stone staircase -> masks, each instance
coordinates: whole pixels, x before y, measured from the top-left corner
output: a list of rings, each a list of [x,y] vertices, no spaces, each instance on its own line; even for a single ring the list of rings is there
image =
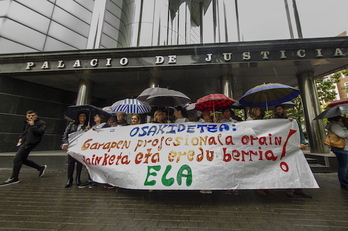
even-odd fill
[[[338,164],[336,158],[336,156],[332,153],[311,153],[308,151],[304,151],[304,154],[309,165],[313,173],[328,173],[337,172]]]

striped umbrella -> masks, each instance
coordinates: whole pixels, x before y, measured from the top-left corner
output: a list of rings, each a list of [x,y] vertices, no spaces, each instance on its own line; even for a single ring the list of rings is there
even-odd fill
[[[114,112],[120,112],[120,111],[124,112],[128,114],[140,114],[147,113],[151,112],[151,108],[150,105],[145,102],[141,101],[137,99],[126,99],[115,102],[111,107]]]
[[[233,104],[237,102],[237,101],[231,98],[226,96],[223,94],[215,93],[217,94],[210,94],[201,98],[197,100],[195,107],[196,110],[204,111],[205,110],[211,111],[215,111],[225,107],[231,107],[232,105]]]

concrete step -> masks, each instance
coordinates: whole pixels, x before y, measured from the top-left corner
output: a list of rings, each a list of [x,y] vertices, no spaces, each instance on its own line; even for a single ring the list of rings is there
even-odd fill
[[[309,164],[310,167],[312,172],[315,173],[330,173],[335,172],[328,166],[327,166],[319,164]]]
[[[337,170],[338,166],[336,157],[332,152],[328,153],[312,153],[308,150],[304,150],[304,154],[309,165],[313,173],[328,173],[337,172]]]
[[[46,165],[50,168],[48,169],[57,170],[63,170],[66,168],[67,160],[67,154],[65,151],[61,150],[52,150],[48,151],[34,151],[30,153],[29,158],[31,160],[35,162],[40,165]],[[0,153],[0,168],[2,169],[7,168],[5,169],[12,168],[13,164],[13,158],[16,153],[14,152],[8,152],[4,153]]]
[[[315,158],[306,158],[306,159],[309,165],[310,164],[319,164],[319,161]]]

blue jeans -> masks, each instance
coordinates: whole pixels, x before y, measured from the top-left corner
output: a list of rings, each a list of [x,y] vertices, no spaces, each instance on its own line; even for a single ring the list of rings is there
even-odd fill
[[[332,152],[335,154],[338,161],[338,178],[341,185],[341,187],[348,187],[348,150],[333,148],[331,148]]]

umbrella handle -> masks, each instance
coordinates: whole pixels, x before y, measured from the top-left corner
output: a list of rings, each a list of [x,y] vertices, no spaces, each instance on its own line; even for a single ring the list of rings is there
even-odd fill
[[[268,112],[268,102],[267,99],[268,101],[267,97],[267,93],[266,95],[266,109]]]

